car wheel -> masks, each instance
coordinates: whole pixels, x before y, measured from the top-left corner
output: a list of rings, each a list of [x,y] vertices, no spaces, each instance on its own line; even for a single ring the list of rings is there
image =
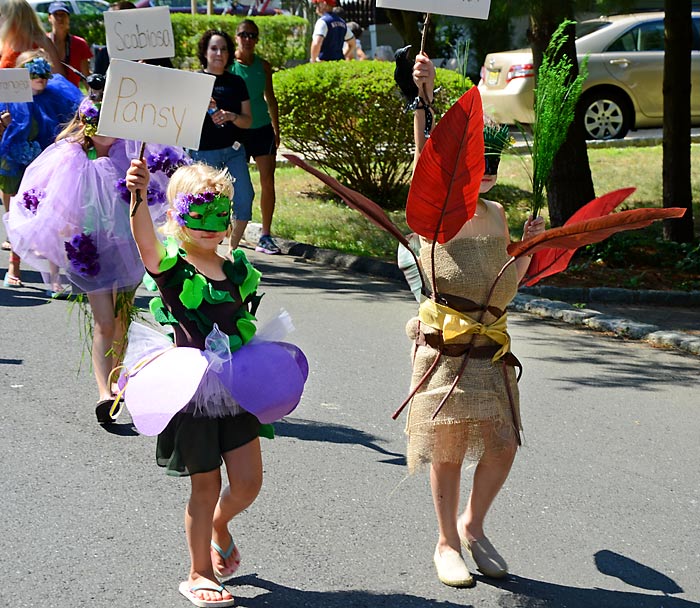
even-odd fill
[[[612,139],[623,138],[629,131],[632,118],[632,113],[624,96],[614,91],[602,91],[586,97],[583,101],[582,111],[584,127],[587,139]]]

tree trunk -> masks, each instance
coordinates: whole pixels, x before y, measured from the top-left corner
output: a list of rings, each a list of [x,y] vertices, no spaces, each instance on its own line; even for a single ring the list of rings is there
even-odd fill
[[[392,25],[403,39],[405,44],[410,44],[412,48],[411,53],[414,58],[421,49],[422,35],[421,31],[425,15],[411,11],[407,11],[392,9],[384,9]],[[432,18],[429,22],[425,42],[425,53],[432,58],[434,57],[435,44],[435,22]]]
[[[560,226],[567,220],[581,207],[595,197],[588,157],[582,119],[577,108],[577,115],[570,127],[566,138],[555,158],[547,185],[548,204],[551,226]],[[532,2],[528,37],[532,50],[535,70],[539,70],[544,52],[555,30],[564,19],[572,19],[574,13],[573,2],[545,2]],[[570,77],[573,81],[579,72],[572,26],[569,37],[563,48],[563,53],[571,59],[572,67]]]
[[[692,24],[691,0],[665,0],[665,45],[663,91],[663,109],[664,113],[663,136],[663,207],[686,207],[686,214],[681,218],[664,221],[664,238],[678,242],[692,242],[694,237],[694,227],[692,209],[690,119]]]

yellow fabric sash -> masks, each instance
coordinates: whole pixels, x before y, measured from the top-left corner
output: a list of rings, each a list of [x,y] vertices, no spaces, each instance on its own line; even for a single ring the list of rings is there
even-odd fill
[[[463,335],[476,334],[483,335],[502,346],[492,358],[494,362],[510,351],[510,338],[507,332],[507,313],[503,314],[500,318],[488,325],[483,324],[476,321],[467,315],[427,298],[419,307],[419,317],[421,322],[433,328],[442,332],[444,342],[448,343]]]

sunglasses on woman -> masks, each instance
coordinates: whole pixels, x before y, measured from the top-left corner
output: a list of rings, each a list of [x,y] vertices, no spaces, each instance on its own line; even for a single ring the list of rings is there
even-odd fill
[[[257,40],[258,38],[258,34],[253,32],[244,32],[246,31],[237,33],[237,36],[242,38],[243,39]]]

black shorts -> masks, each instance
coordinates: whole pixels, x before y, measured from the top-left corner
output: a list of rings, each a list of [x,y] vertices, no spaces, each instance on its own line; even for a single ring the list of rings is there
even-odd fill
[[[245,137],[244,146],[249,159],[267,155],[276,155],[275,135],[274,130],[271,124],[268,124],[255,129],[249,129],[245,131]]]
[[[237,415],[220,418],[210,418],[202,416],[194,416],[190,413],[180,412],[174,417],[163,431],[158,435],[156,451],[157,464],[167,469],[167,475],[184,476],[212,471],[219,468],[223,462],[221,455],[246,444],[258,437],[260,426],[258,419],[250,413],[245,412]]]

